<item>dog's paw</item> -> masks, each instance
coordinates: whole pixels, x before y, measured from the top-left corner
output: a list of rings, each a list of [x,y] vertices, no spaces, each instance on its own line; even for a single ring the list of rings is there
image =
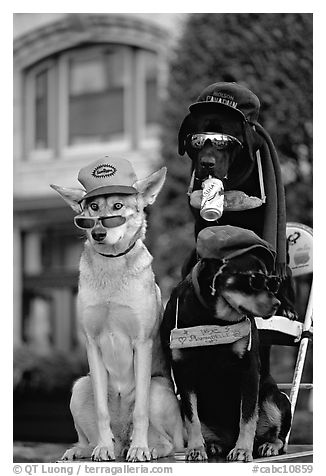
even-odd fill
[[[267,442],[258,447],[258,455],[263,457],[276,456],[278,455],[280,451],[283,446],[283,442],[277,442],[273,443],[269,442]]]
[[[158,453],[156,449],[157,448],[152,448],[150,449],[151,459],[154,460],[158,459]]]
[[[61,460],[70,461],[72,461],[76,459],[79,459],[79,457],[78,453],[77,448],[73,447],[74,448],[70,448],[67,450],[65,452],[61,458]]]
[[[198,447],[194,448],[187,448],[186,453],[186,460],[189,461],[206,461],[208,458],[207,454],[203,445]]]
[[[131,446],[128,451],[127,455],[126,460],[132,462],[146,461],[150,461],[152,459],[157,459],[157,453],[155,449],[153,449],[150,451],[148,447],[145,447]]]
[[[71,448],[70,448],[65,452],[61,458],[61,460],[66,461],[71,461],[85,458],[89,458],[91,455],[91,450],[89,447],[85,448],[83,447],[75,446]]]
[[[206,445],[206,449],[208,457],[217,457],[222,455],[224,451],[222,447],[222,446],[217,443],[209,443]]]
[[[115,460],[115,457],[113,445],[111,446],[107,446],[97,445],[94,449],[92,453],[91,458],[93,461],[108,461]]]
[[[230,451],[227,456],[227,461],[236,461],[249,462],[253,461],[252,451],[248,449],[240,448],[236,447]]]

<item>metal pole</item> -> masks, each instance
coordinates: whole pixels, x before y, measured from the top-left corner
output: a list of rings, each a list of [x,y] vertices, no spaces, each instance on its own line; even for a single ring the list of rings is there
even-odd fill
[[[302,338],[299,347],[295,369],[294,374],[290,395],[291,411],[293,422],[294,413],[295,409],[302,376],[305,359],[308,345],[309,341],[309,336]],[[307,306],[303,328],[303,332],[307,331],[311,328],[312,324],[312,285]],[[291,427],[287,436],[285,440],[285,450],[287,448],[292,426],[291,422]]]

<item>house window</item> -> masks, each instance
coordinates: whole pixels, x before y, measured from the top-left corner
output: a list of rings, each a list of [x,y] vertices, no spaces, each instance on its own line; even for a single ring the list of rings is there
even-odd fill
[[[151,52],[144,53],[145,71],[146,102],[146,125],[153,125],[157,124],[158,120],[159,105],[158,90],[158,83],[157,72],[158,68],[157,61],[157,55]]]
[[[128,46],[104,44],[74,48],[57,54],[29,68],[25,77],[25,155],[30,159],[79,154],[91,150],[110,152],[110,148],[136,149],[143,146],[143,140],[150,136],[156,135],[159,108],[157,79],[158,67],[156,53]]]
[[[26,73],[25,90],[25,114],[24,118],[25,132],[25,148],[30,156],[32,152],[34,158],[42,157],[51,158],[55,150],[55,122],[56,110],[55,106],[56,102],[56,69],[54,60],[46,60],[29,69]]]
[[[36,149],[44,149],[48,148],[49,143],[48,142],[48,71],[44,70],[39,73],[35,76],[35,145]]]
[[[121,47],[91,51],[88,55],[73,56],[69,62],[69,145],[97,142],[108,142],[113,139],[118,139],[123,136],[124,128],[124,86],[125,66],[124,57],[127,49]]]

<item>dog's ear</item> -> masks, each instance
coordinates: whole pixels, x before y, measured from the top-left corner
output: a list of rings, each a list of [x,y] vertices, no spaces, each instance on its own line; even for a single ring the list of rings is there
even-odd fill
[[[201,261],[202,265],[202,269],[204,269],[204,268],[210,272],[208,273],[214,274],[214,275],[218,272],[219,272],[222,267],[225,263],[226,262],[222,259],[218,258],[202,258]]]
[[[263,145],[263,139],[250,124],[246,122],[244,125],[243,131],[245,144],[247,145],[248,150],[250,158],[254,163],[255,160],[255,154],[258,149]]]
[[[50,183],[50,187],[57,191],[70,207],[77,213],[81,213],[82,209],[82,208],[79,202],[81,201],[86,192],[84,190],[75,188],[71,188],[61,187]]]
[[[145,202],[145,206],[150,205],[154,203],[165,181],[167,169],[166,167],[162,167],[162,168],[144,179],[137,181],[134,185],[135,187],[142,196]]]
[[[178,135],[178,152],[181,156],[185,154],[186,148],[186,139],[188,134],[193,131],[194,126],[193,125],[193,118],[191,114],[188,114],[184,119],[180,127]]]

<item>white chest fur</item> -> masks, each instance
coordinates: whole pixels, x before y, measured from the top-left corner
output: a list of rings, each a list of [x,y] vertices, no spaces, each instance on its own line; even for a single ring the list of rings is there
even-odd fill
[[[80,282],[78,300],[78,312],[86,338],[96,342],[101,352],[104,363],[112,379],[116,378],[120,382],[125,379],[130,382],[133,360],[133,345],[135,341],[150,338],[157,329],[160,309],[160,297],[158,288],[155,283],[153,272],[151,268],[152,257],[140,240],[129,254],[116,258],[107,258],[95,253],[87,243],[80,264]]]
[[[151,268],[152,257],[140,239],[131,253],[118,258],[107,258],[93,252],[90,246],[86,245],[80,264],[79,309],[82,316],[88,314],[87,309],[96,307],[99,320],[103,320],[107,314],[106,324],[111,330],[127,320],[132,320],[141,313],[145,322],[153,310],[153,304],[158,302],[157,287],[155,283],[153,272]],[[88,318],[82,317],[84,326],[88,324]]]

